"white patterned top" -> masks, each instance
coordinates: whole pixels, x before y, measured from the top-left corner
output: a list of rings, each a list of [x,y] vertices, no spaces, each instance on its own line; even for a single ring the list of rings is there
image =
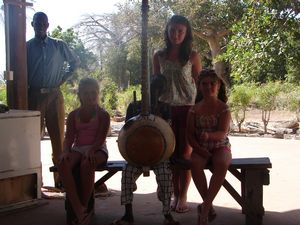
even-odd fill
[[[174,62],[165,59],[161,56],[159,56],[160,72],[166,79],[166,86],[165,90],[161,96],[159,100],[163,102],[167,103],[173,106],[194,105],[197,92],[196,85],[194,80],[192,76],[192,64],[189,60],[183,67],[179,62]]]

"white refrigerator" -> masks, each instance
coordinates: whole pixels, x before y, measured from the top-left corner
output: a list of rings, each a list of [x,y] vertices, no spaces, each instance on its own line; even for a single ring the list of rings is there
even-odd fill
[[[10,110],[5,113],[0,113],[0,211],[9,208],[20,207],[20,205],[28,205],[41,198],[42,173],[40,144],[40,112],[36,111],[22,110]]]

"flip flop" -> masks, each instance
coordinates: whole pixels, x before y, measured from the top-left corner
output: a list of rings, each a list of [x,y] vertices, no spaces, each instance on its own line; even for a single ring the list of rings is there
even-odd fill
[[[190,209],[188,206],[183,206],[185,207],[176,207],[176,208],[175,212],[180,213],[185,213],[191,210]]]
[[[113,225],[134,225],[134,222],[131,222],[120,219],[114,221],[110,224]]]

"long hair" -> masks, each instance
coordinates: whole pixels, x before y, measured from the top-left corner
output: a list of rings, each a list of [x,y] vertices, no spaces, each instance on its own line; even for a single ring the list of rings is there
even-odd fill
[[[201,82],[204,78],[209,77],[216,81],[219,81],[220,83],[220,88],[218,94],[218,99],[219,99],[225,103],[227,103],[228,98],[226,92],[226,87],[224,81],[216,74],[215,70],[211,69],[203,69],[200,73],[198,77],[197,84],[197,90]],[[199,90],[197,93],[196,101],[195,101],[196,103],[202,100],[203,97],[201,92]]]
[[[166,26],[164,34],[164,39],[166,46],[166,54],[168,54],[169,53],[172,46],[171,42],[168,35],[168,30],[170,25],[173,24],[180,24],[186,26],[187,30],[186,29],[186,34],[185,38],[182,43],[180,47],[179,54],[179,60],[183,66],[184,65],[185,65],[189,59],[192,51],[192,43],[193,39],[192,30],[190,23],[186,17],[179,15],[173,15],[169,20]]]

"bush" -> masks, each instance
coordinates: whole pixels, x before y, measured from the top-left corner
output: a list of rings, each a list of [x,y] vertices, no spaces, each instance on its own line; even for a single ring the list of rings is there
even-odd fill
[[[6,85],[4,84],[0,84],[0,103],[3,104],[7,104],[6,91]]]
[[[238,126],[239,132],[241,132],[241,126],[245,119],[246,113],[247,108],[250,107],[251,101],[253,99],[254,91],[254,84],[250,83],[251,84],[245,84],[235,85],[231,90],[229,97],[229,103],[235,120]]]
[[[295,84],[284,82],[285,83],[281,83],[280,90],[277,96],[276,103],[276,109],[285,110],[289,110],[290,106],[289,107],[290,102],[291,92],[293,92],[296,88],[297,86]]]
[[[285,92],[286,99],[287,103],[287,110],[288,110],[295,113],[295,116],[299,122],[300,120],[300,87],[298,85],[294,85],[288,92]]]
[[[63,94],[64,98],[64,102],[66,115],[67,115],[72,111],[80,106],[80,104],[79,100],[77,96],[77,92],[75,88],[69,84],[68,83],[64,83],[60,88]]]
[[[267,133],[267,126],[270,119],[270,115],[272,110],[275,110],[277,102],[278,101],[276,101],[281,89],[281,83],[279,82],[269,82],[267,83],[262,85],[256,88],[256,102],[259,109],[261,110],[262,114],[262,120],[264,124],[264,132]]]
[[[123,91],[119,93],[118,94],[118,111],[121,112],[122,115],[125,115],[126,113],[127,108],[130,103],[134,100],[133,93],[135,90],[136,92],[136,94],[137,100],[141,100],[141,85],[130,85],[128,88]]]
[[[118,100],[116,92],[118,91],[117,86],[110,78],[106,77],[101,81],[100,90],[100,105],[102,105],[109,113],[112,117],[114,111],[117,109],[117,104]]]

